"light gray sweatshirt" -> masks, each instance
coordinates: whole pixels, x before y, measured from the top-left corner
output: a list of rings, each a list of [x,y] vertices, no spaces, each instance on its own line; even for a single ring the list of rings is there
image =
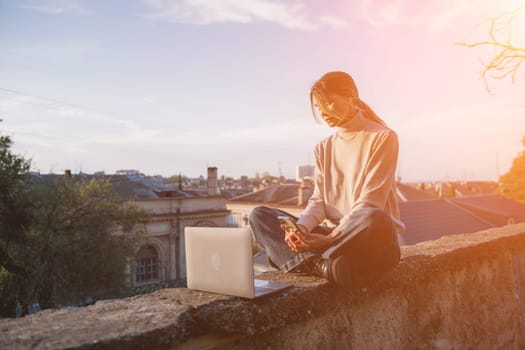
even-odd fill
[[[366,118],[360,113],[340,127],[337,132],[320,142],[315,149],[315,186],[313,194],[297,223],[303,225],[310,231],[326,219],[336,226],[334,230],[339,230],[346,233],[352,224],[349,219],[351,213],[362,208],[378,208],[383,210],[392,217],[398,234],[406,229],[400,219],[399,210],[395,189],[395,176],[398,154],[398,141],[396,133],[387,127],[374,122]]]

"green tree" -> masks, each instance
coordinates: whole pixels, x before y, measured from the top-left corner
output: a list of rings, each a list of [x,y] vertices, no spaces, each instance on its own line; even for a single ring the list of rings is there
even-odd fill
[[[114,295],[126,288],[128,280],[125,272],[128,260],[133,257],[135,242],[139,237],[134,230],[142,218],[142,213],[131,204],[122,202],[115,194],[109,181],[95,179],[74,181],[66,178],[47,181],[39,185],[39,190],[36,195],[35,224],[33,229],[37,260],[35,258],[35,288],[33,293],[43,307],[53,307],[57,301],[64,302],[81,303],[88,296],[104,297],[104,295]]]
[[[504,197],[518,201],[525,202],[525,150],[518,154],[518,156],[514,159],[511,167],[509,171],[505,174],[500,177],[499,182],[499,188],[500,192]],[[525,149],[525,136],[522,141],[522,143]]]
[[[22,312],[27,312],[29,304],[38,302],[43,309],[66,303],[82,304],[88,296],[96,298],[114,297],[127,288],[129,279],[126,273],[130,260],[134,258],[134,247],[140,235],[144,215],[137,207],[118,198],[109,181],[92,178],[88,180],[54,176],[30,177],[29,162],[11,152],[11,140],[7,137],[1,137],[0,143],[0,316],[14,316],[16,307],[20,305]]]
[[[32,205],[31,201],[32,189],[30,181],[30,161],[11,152],[12,141],[9,137],[0,135],[0,315],[7,314],[13,314],[16,300],[15,294],[20,294],[13,279],[16,275],[20,280],[30,280],[30,269],[23,262],[31,258],[26,248],[29,243],[28,231],[32,223],[31,209]]]
[[[16,263],[8,253],[12,246],[18,244],[24,244],[26,239],[25,233],[31,222],[30,207],[31,186],[30,185],[30,162],[21,157],[14,154],[10,150],[12,143],[11,139],[7,136],[0,136],[0,265],[4,267],[7,271],[20,273],[23,269]]]

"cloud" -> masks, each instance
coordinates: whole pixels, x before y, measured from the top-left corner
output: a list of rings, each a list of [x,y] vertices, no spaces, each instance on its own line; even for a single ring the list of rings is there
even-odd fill
[[[143,16],[149,19],[170,21],[180,23],[188,23],[201,25],[205,25],[217,23],[240,23],[245,24],[260,21],[275,23],[291,29],[312,30],[317,29],[318,25],[309,20],[307,15],[305,6],[300,2],[296,1],[292,2],[288,2],[273,0],[246,0],[242,1],[234,0],[144,0],[145,3],[155,10]]]
[[[381,21],[387,23],[399,23],[403,21],[402,14],[402,3],[398,2],[399,3],[391,3],[385,6],[381,7],[377,9],[377,18]]]
[[[37,1],[33,0],[31,1],[24,1],[18,4],[18,8],[19,7],[26,10],[48,14],[59,15],[69,14],[70,15],[88,15],[93,13],[78,1],[72,0],[43,0]]]
[[[44,59],[47,60],[55,60],[58,58],[72,58],[81,57],[92,51],[93,47],[87,44],[71,42],[57,42],[47,41],[45,42],[37,42],[26,44],[18,43],[7,45],[0,45],[0,48],[3,52],[3,56],[9,58],[16,60],[20,58],[32,58],[40,60]]]
[[[385,0],[366,0],[355,6],[354,12],[358,14],[360,18],[364,20],[374,27],[379,28],[385,28],[394,26],[401,27],[415,27],[422,28],[430,33],[438,33],[447,30],[454,30],[456,24],[465,22],[472,23],[476,23],[483,19],[496,16],[518,7],[517,0],[505,0],[490,2],[483,0],[451,0],[433,1],[405,0],[383,1]]]
[[[4,115],[5,127],[16,135],[21,133],[28,141],[37,135],[39,139],[70,141],[89,138],[93,135],[104,137],[111,137],[122,132],[135,132],[140,129],[135,122],[95,111],[46,98],[38,97],[7,89],[0,89],[6,96],[0,96],[0,115]]]
[[[434,30],[445,28],[449,21],[453,20],[458,13],[457,6],[452,6],[450,3],[445,6],[435,2],[416,2],[413,0],[396,0],[388,2],[380,0],[365,0],[355,7],[354,11],[361,19],[373,27],[381,29],[392,27],[406,27],[423,26],[428,30],[432,29]]]
[[[326,136],[323,129],[315,125],[301,126],[285,122],[280,124],[263,127],[257,126],[250,128],[234,128],[227,130],[196,130],[184,132],[176,129],[156,127],[148,129],[144,128],[136,133],[124,132],[109,138],[96,137],[79,141],[69,147],[76,150],[85,150],[78,153],[77,159],[82,158],[82,163],[90,169],[107,169],[137,167],[149,173],[162,173],[167,175],[179,172],[198,174],[206,169],[206,164],[212,164],[219,167],[221,171],[248,174],[252,174],[256,171],[271,170],[275,168],[278,161],[284,161],[283,170],[292,175],[295,165],[305,162],[308,155],[312,153],[314,144]],[[301,138],[290,138],[283,130],[292,130],[301,135]],[[95,154],[104,154],[104,157],[93,158]],[[286,155],[281,151],[287,149]],[[113,163],[107,160],[112,159]]]
[[[290,121],[264,126],[255,125],[249,128],[232,127],[226,130],[194,128],[186,131],[159,123],[140,123],[134,119],[95,111],[46,98],[28,95],[14,90],[0,89],[0,117],[5,120],[0,125],[3,134],[10,134],[13,138],[15,152],[27,154],[33,161],[34,169],[61,171],[65,169],[77,169],[81,163],[83,169],[88,172],[104,169],[109,171],[124,168],[138,168],[147,172],[170,174],[180,171],[180,167],[196,174],[204,170],[208,162],[219,165],[224,169],[236,169],[242,164],[243,168],[265,170],[276,166],[276,156],[284,149],[293,154],[289,163],[290,169],[312,152],[314,143],[326,136],[327,129],[311,123],[297,124]],[[301,138],[289,138],[288,130],[300,134]],[[242,170],[251,174],[253,170]]]
[[[349,23],[345,20],[337,17],[331,16],[322,16],[320,19],[320,23],[322,23],[332,28],[333,29],[344,29],[349,27]]]
[[[154,104],[157,100],[157,98],[153,96],[149,95],[145,95],[147,96],[143,96],[142,100],[146,103],[149,104]]]

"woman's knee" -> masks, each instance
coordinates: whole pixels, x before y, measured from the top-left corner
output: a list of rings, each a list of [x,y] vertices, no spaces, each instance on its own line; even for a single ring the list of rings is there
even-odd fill
[[[249,223],[251,224],[265,217],[266,217],[272,213],[272,209],[268,207],[264,206],[259,206],[254,208],[251,212],[249,216]]]
[[[360,252],[364,251],[367,259],[369,258],[383,260],[385,259],[391,261],[396,260],[396,264],[399,258],[399,245],[397,240],[397,236],[392,218],[385,211],[378,209],[371,209],[367,214],[365,221],[366,229],[359,235],[355,242],[352,253],[356,255],[356,251]]]
[[[370,229],[376,231],[382,231],[390,229],[393,229],[393,222],[391,217],[383,210],[375,208],[370,208],[365,218],[366,222],[366,226]]]
[[[360,236],[362,244],[371,245],[369,244],[376,245],[388,244],[393,241],[396,237],[394,225],[392,218],[385,211],[378,209],[369,209],[364,218],[364,226],[366,227]]]

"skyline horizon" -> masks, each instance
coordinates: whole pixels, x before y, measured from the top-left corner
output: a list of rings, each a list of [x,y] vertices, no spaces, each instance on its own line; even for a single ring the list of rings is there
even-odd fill
[[[140,167],[136,168],[132,167],[112,168],[107,169],[98,167],[94,167],[87,170],[82,165],[82,161],[75,161],[76,168],[65,168],[58,170],[53,169],[45,170],[33,167],[34,162],[32,158],[23,153],[16,153],[32,163],[30,171],[46,175],[48,174],[57,175],[62,174],[69,169],[74,174],[82,174],[93,175],[99,172],[103,172],[107,175],[117,175],[118,171],[136,170],[147,176],[161,176],[167,178],[176,176],[180,173],[184,176],[191,178],[197,178],[206,175],[206,171],[208,167],[217,167],[220,174],[221,168],[217,165],[208,163],[201,169],[204,169],[202,173],[193,171],[192,173],[183,171],[167,172],[151,172],[144,170]],[[486,178],[475,176],[468,178],[465,174],[459,178],[450,176],[443,178],[436,177],[431,179],[411,178],[405,183],[436,182],[476,181],[491,181],[498,182],[498,178],[510,170],[510,166],[502,172],[499,168],[498,159],[499,157],[496,152],[494,161],[495,173],[496,175],[492,178]],[[255,177],[256,173],[262,174],[267,172],[274,177],[279,177],[276,173],[280,170],[273,172],[267,169],[255,169],[252,174],[245,173],[227,174],[222,174],[227,177],[239,178],[242,176]],[[298,166],[309,165],[315,166],[314,163],[299,163],[292,165],[293,169],[292,172],[296,170]],[[401,178],[400,182],[404,182],[403,174],[399,174],[399,164],[398,164],[396,178]],[[296,177],[289,171],[284,174],[286,179],[291,179]],[[16,151],[16,142],[13,138],[14,135],[8,135],[13,142],[12,149]],[[519,155],[520,151],[517,151],[512,160]],[[282,162],[279,161],[276,164],[277,169]],[[0,135],[3,133],[0,128]]]
[[[166,179],[179,176],[179,174],[190,179],[196,179],[200,177],[206,178],[206,171],[198,174],[189,174],[182,172],[177,172],[168,174],[156,173],[149,173],[145,172],[140,169],[131,168],[117,169],[110,171],[103,169],[92,171],[85,171],[80,168],[78,169],[65,169],[61,172],[50,171],[46,172],[31,168],[29,172],[44,175],[64,175],[65,172],[70,171],[72,175],[82,175],[95,176],[100,174],[105,176],[122,175],[127,175],[125,174],[118,174],[118,172],[127,171],[137,171],[141,175],[148,177],[153,177],[160,176]],[[405,181],[402,176],[399,182],[399,177],[395,177],[397,182],[415,184],[422,183],[436,183],[459,182],[498,182],[498,179],[485,179],[481,178],[475,179],[470,179],[466,178],[458,179],[451,178],[447,179],[421,179]],[[246,176],[250,179],[256,178],[257,174],[262,177],[265,173],[274,178],[278,178],[280,176],[267,170],[256,171],[254,174],[238,174],[234,175],[226,174],[222,174],[219,167],[212,165],[209,166],[217,168],[219,178],[223,176],[227,178],[240,179],[242,176]],[[286,180],[296,180],[296,176],[291,176],[283,175]],[[301,164],[297,166],[308,165],[314,165],[312,164]]]

